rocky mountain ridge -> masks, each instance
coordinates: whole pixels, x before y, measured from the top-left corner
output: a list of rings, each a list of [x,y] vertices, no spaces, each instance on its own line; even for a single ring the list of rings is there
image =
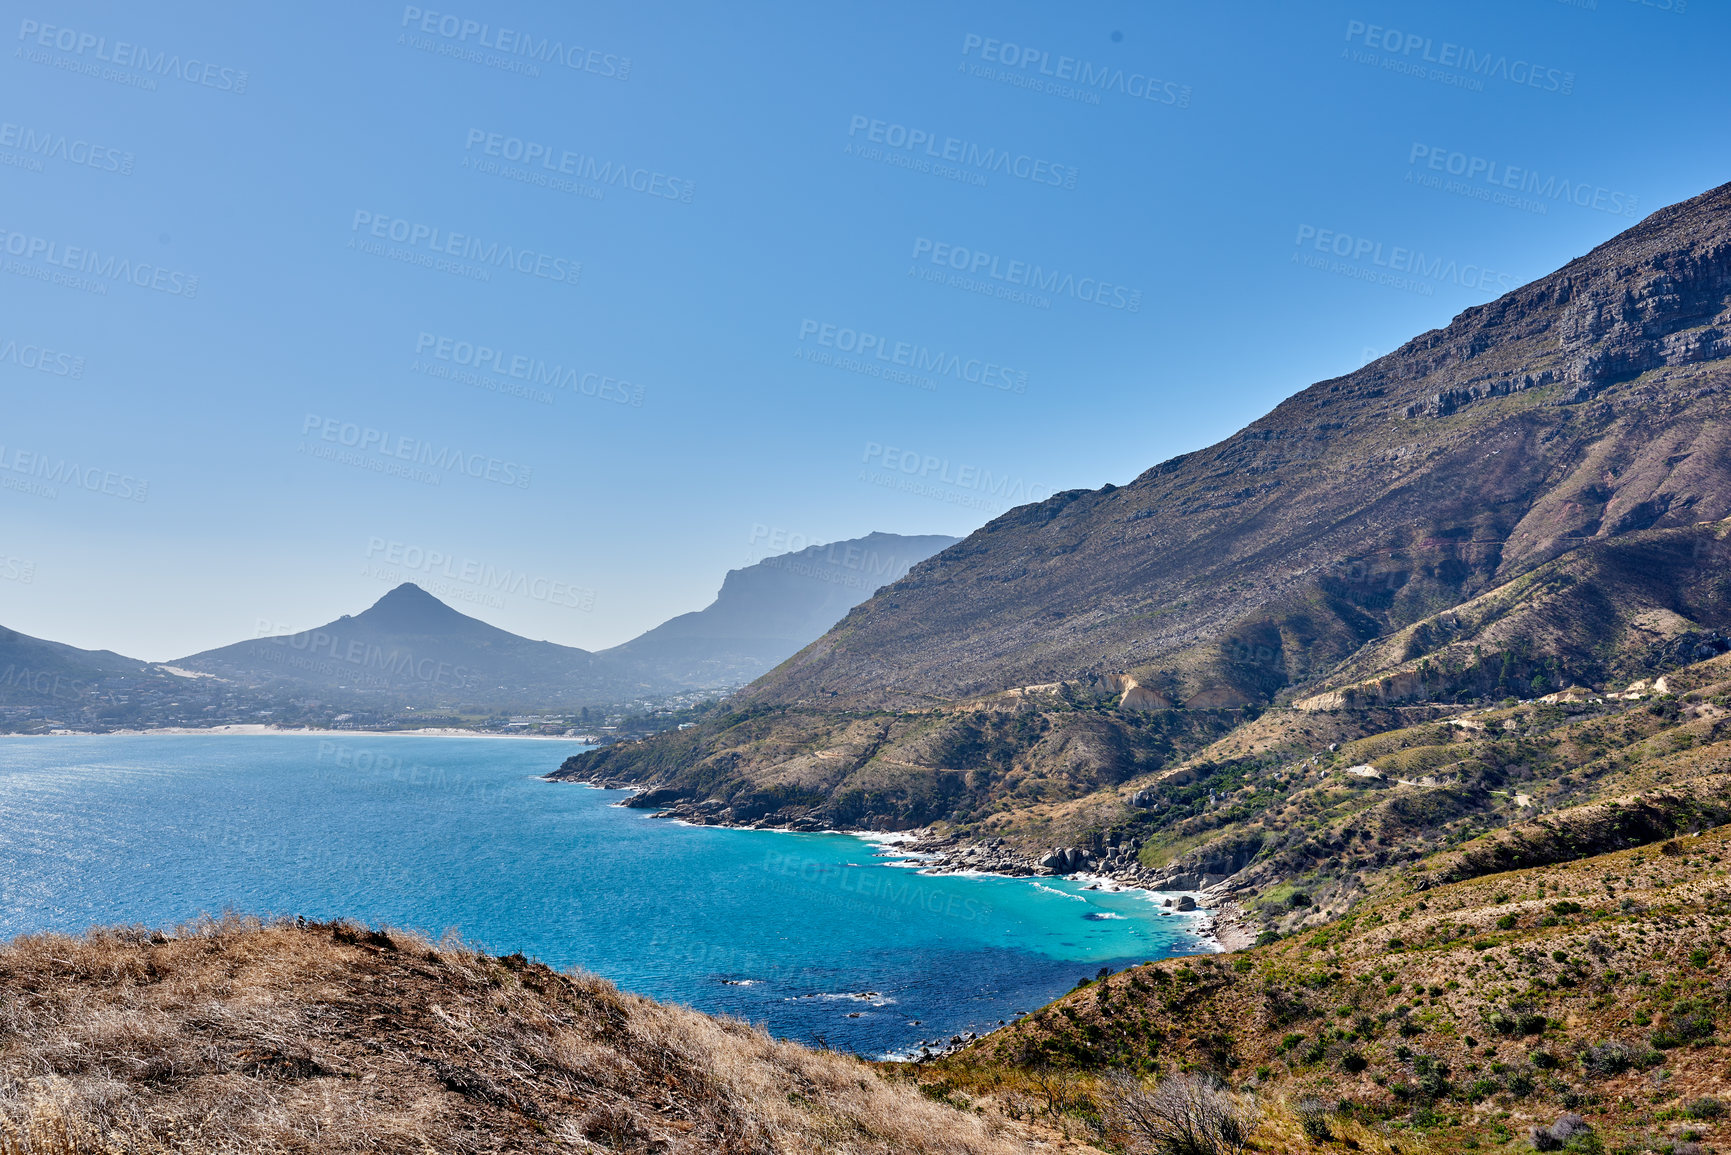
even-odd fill
[[[1252,703],[1319,676],[1373,637],[1504,582],[1584,543],[1639,530],[1719,520],[1731,513],[1731,467],[1726,452],[1731,312],[1731,185],[1660,211],[1560,270],[1460,316],[1348,376],[1315,384],[1221,444],[1159,464],[1125,486],[1063,493],[1007,513],[866,605],[752,692],[767,701],[901,707],[1086,674],[1129,674],[1155,690],[1164,679],[1183,700],[1210,689]]]
[[[1275,706],[1284,743],[1302,728],[1349,739],[1392,725],[1391,709],[1425,718],[1506,697],[1533,698],[1576,682],[1600,690],[1698,658],[1731,634],[1731,521],[1731,184],[1661,211],[1554,273],[1462,315],[1352,374],[1307,388],[1223,443],[1158,464],[1126,486],[1072,491],[1011,511],[910,572],[692,730],[576,757],[558,775],[641,784],[637,804],[716,803],[736,822],[801,819],[878,829],[948,828],[1014,837],[1022,853],[1083,841],[1121,821],[1129,792],[1243,732],[1254,745],[1258,716]]]

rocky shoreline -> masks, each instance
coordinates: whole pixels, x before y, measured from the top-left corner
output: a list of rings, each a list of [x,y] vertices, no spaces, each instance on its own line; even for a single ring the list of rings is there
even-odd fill
[[[1199,905],[1194,894],[1182,894],[1163,903],[1177,913],[1203,909],[1213,914],[1197,931],[1227,953],[1254,945],[1258,928],[1240,903],[1210,889],[1226,876],[1149,869],[1138,863],[1139,841],[1131,840],[1100,848],[1060,847],[1047,850],[1037,858],[997,837],[975,842],[925,829],[903,832],[837,828],[811,816],[771,813],[750,821],[738,820],[722,801],[660,803],[651,816],[696,825],[797,833],[843,833],[868,837],[898,834],[898,849],[920,858],[919,872],[929,874],[975,873],[1009,877],[1080,877],[1099,888],[1194,892],[1205,900]],[[611,789],[639,789],[625,781],[578,781],[580,785]],[[560,778],[552,781],[572,782],[576,779]]]
[[[1100,857],[1078,847],[1054,848],[1035,861],[996,838],[975,842],[922,832],[902,849],[927,856],[921,867],[922,872],[935,874],[973,872],[1014,877],[1073,876],[1087,879],[1093,887],[1105,884],[1115,889],[1137,889],[1151,892],[1188,891],[1202,894],[1203,906],[1188,892],[1163,903],[1178,913],[1205,908],[1214,912],[1198,933],[1213,940],[1223,951],[1234,951],[1254,945],[1258,930],[1240,903],[1219,894],[1209,894],[1210,876],[1147,869],[1136,860],[1134,845]]]

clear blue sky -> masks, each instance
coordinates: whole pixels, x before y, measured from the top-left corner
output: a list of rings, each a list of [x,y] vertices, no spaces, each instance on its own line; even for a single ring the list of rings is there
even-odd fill
[[[463,2],[462,6],[182,5],[172,16],[121,4],[8,5],[0,110],[0,394],[0,625],[158,660],[363,609],[397,580],[418,580],[468,612],[529,636],[598,649],[709,601],[726,570],[786,547],[883,531],[966,534],[1011,502],[1112,482],[1223,436],[1309,382],[1335,375],[1585,251],[1652,210],[1730,179],[1726,10],[1703,0],[1350,3],[544,4]]]

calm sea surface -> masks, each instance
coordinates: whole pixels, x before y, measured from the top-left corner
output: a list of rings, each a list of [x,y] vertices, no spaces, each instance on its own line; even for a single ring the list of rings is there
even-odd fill
[[[921,875],[884,853],[894,849],[856,837],[687,827],[616,806],[625,793],[537,780],[583,745],[549,741],[423,737],[153,736],[0,738],[0,937],[48,929],[73,932],[107,922],[169,926],[225,910],[325,919],[339,916],[440,934],[448,928],[495,953],[521,952],[560,968],[583,967],[634,991],[764,1023],[777,1035],[875,1054],[907,1052],[922,1040],[990,1027],[1061,993],[1099,968],[1201,950],[1195,916],[1165,916],[1147,894],[1088,891],[1074,881]]]

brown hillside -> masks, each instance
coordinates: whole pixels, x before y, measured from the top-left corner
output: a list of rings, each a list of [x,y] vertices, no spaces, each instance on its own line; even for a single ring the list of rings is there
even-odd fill
[[[1095,981],[954,1056],[923,1065],[919,1077],[930,1084],[1037,1106],[1046,1088],[1062,1083],[1072,1118],[1111,1117],[1112,1069],[1154,1074],[1198,1069],[1215,1072],[1258,1104],[1258,1149],[1282,1151],[1531,1151],[1528,1133],[1573,1111],[1592,1129],[1574,1150],[1627,1152],[1720,1151],[1731,1141],[1731,1049],[1723,1040],[1731,1019],[1731,827],[1696,836],[1558,865],[1417,890],[1392,878],[1347,918],[1251,951],[1150,964]]]
[[[849,1057],[775,1041],[757,1028],[632,996],[592,976],[560,974],[517,956],[497,958],[407,935],[335,925],[263,924],[235,919],[164,934],[110,929],[79,938],[31,935],[0,948],[0,1151],[7,1155],[274,1152],[816,1152],[1012,1155],[1030,1148],[996,1121],[934,1102]]]
[[[1731,315],[1731,184],[1662,211],[1563,268],[1414,340],[1353,374],[1309,387],[1226,441],[1157,466],[1124,487],[1063,493],[1000,517],[860,607],[819,642],[759,683],[753,693],[772,701],[898,706],[1095,673],[1130,671],[1172,678],[1183,697],[1217,686],[1257,701],[1288,682],[1309,680],[1368,639],[1502,583],[1586,541],[1731,515],[1731,379],[1725,371]]]

